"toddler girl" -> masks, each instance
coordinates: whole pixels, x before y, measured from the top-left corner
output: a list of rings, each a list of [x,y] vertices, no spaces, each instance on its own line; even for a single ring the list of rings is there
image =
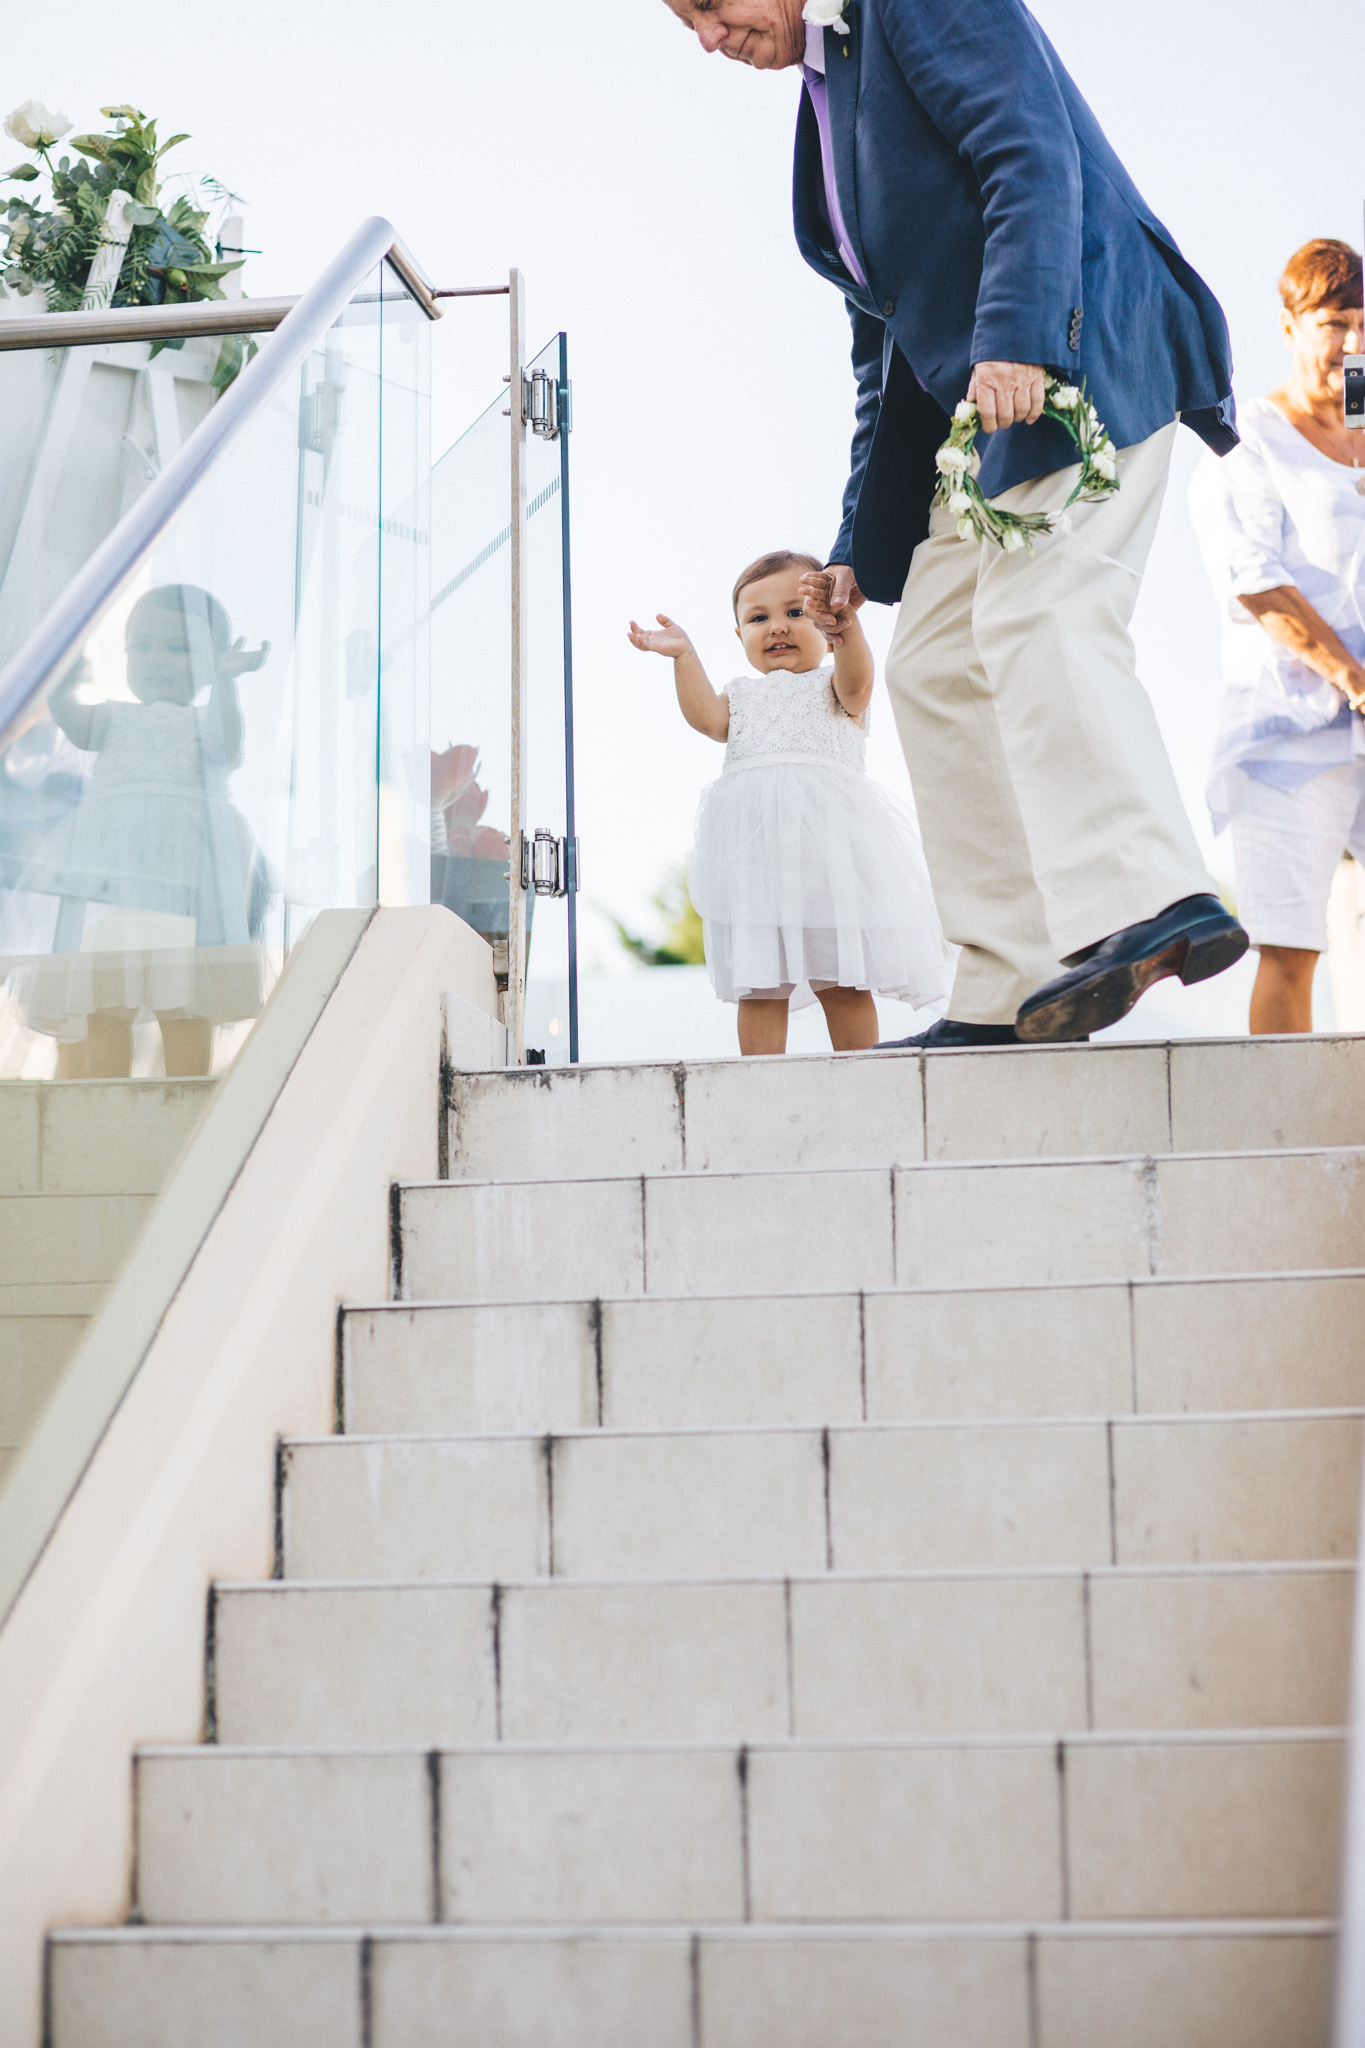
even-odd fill
[[[703,921],[707,966],[719,998],[739,1003],[739,1045],[745,1055],[785,1052],[789,1008],[820,1001],[836,1051],[867,1049],[879,1038],[873,990],[928,1006],[947,997],[952,963],[937,917],[915,822],[907,807],[865,775],[865,744],[875,672],[872,656],[853,607],[840,612],[830,642],[804,611],[804,595],[824,588],[822,566],[811,556],[782,551],[766,554],[742,572],[733,594],[736,630],[754,672],[715,692],[685,631],[663,614],[656,632],[631,623],[630,639],[638,649],[673,657],[679,706],[692,727],[727,745],[723,776],[702,793],[688,869],[689,889]]]
[[[174,584],[150,588],[131,608],[125,637],[127,697],[90,698],[97,682],[82,663],[52,689],[47,712],[75,746],[97,757],[88,794],[19,883],[59,897],[51,956],[22,967],[16,983],[30,1028],[58,1039],[58,1078],[120,1077],[131,1072],[134,1021],[149,1010],[160,1025],[167,1076],[207,1075],[211,1069],[214,1025],[258,1015],[264,1000],[259,936],[266,872],[247,824],[230,799],[228,777],[241,764],[244,734],[236,680],[264,665],[270,645],[252,652],[233,639],[227,611],[215,597],[194,585]]]

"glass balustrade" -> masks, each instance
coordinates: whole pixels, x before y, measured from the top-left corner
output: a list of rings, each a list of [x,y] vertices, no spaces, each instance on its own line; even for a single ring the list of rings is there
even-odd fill
[[[560,335],[530,365],[535,424],[528,450],[527,558],[528,591],[526,828],[531,840],[531,862],[540,868],[533,943],[527,953],[526,1040],[549,1066],[577,1061],[576,910],[577,854],[573,814],[572,683],[568,558],[568,468],[571,420],[566,337]]]
[[[430,459],[430,300],[413,291],[384,222],[369,223],[277,333],[190,336],[0,349],[0,1500],[28,1502],[23,1455],[213,1086],[251,1033],[290,952],[323,909],[442,902],[489,940],[505,978],[513,900],[529,923],[528,1042],[555,1064],[575,1056],[572,898],[534,890],[565,884],[563,845],[573,837],[567,565],[567,366],[562,336],[531,367],[540,432],[514,412],[505,389],[433,471]],[[67,1131],[65,1181],[10,1140],[47,1117]],[[130,1087],[161,1137],[128,1151]],[[521,573],[526,637],[514,648],[513,557]],[[521,845],[553,847],[522,888]],[[527,498],[514,514],[511,483],[520,450]],[[526,752],[520,794],[513,775],[514,730]]]
[[[575,875],[576,849],[573,833],[572,685],[568,537],[569,392],[566,339],[561,334],[527,368],[526,498],[523,558],[526,634],[518,719],[514,719],[514,520],[509,471],[510,405],[504,390],[434,468],[431,492],[433,560],[431,614],[432,832],[431,893],[491,941],[500,976],[506,977],[511,900],[523,888],[528,936],[525,1034],[529,1057],[559,1065],[577,1059]],[[517,728],[526,749],[526,778],[517,811],[512,751]]]
[[[433,561],[430,615],[431,723],[431,901],[443,903],[491,943],[500,979],[507,976],[513,821],[512,734],[512,528],[509,403],[505,389],[434,467],[430,495]]]
[[[7,662],[93,552],[201,422],[256,344],[250,337],[206,335],[61,347],[36,347],[0,352],[0,668]],[[28,302],[8,301],[3,312],[21,316]]]
[[[375,262],[379,222],[353,261],[353,289],[299,305],[308,333],[263,335],[253,363],[248,339],[195,336],[155,352],[144,342],[0,350],[0,792],[0,1497],[24,1493],[22,1458],[212,1089],[262,1013],[286,957],[321,910],[430,900],[430,579],[429,316],[389,261]],[[41,1542],[42,1522],[26,1510],[24,1544]]]
[[[218,1073],[259,1013],[286,955],[319,908],[428,900],[429,343],[427,318],[388,263],[378,267],[271,400],[228,445],[107,601],[96,626],[66,651],[2,737],[0,789],[0,1076],[79,1078]],[[0,355],[0,375],[31,388],[34,409],[6,508],[5,652],[35,625],[34,604],[54,597],[215,401],[223,343],[215,337],[186,343],[195,375],[159,371],[143,345]],[[147,436],[160,414],[165,438]]]

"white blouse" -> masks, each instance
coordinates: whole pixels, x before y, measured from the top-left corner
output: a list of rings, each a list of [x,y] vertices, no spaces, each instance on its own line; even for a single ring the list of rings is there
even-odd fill
[[[1296,586],[1354,655],[1365,659],[1365,497],[1358,488],[1365,475],[1323,456],[1267,398],[1257,398],[1241,417],[1242,445],[1226,458],[1203,457],[1190,487],[1190,507],[1206,565],[1222,610],[1224,699],[1207,795],[1216,831],[1222,829],[1236,804],[1238,771],[1288,791],[1327,769],[1365,757],[1365,728],[1331,684],[1273,640],[1238,600],[1288,585]]]

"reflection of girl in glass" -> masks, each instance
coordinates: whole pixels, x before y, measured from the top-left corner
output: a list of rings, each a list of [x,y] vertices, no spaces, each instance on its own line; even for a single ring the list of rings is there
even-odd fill
[[[140,1012],[153,1011],[161,1029],[167,1075],[202,1075],[211,1071],[213,1025],[258,1014],[262,1003],[261,961],[253,940],[264,917],[265,870],[246,823],[229,799],[227,778],[243,760],[243,726],[236,685],[238,676],[262,667],[270,644],[250,653],[232,634],[227,611],[211,594],[190,584],[151,588],[132,608],[125,635],[127,687],[134,701],[89,700],[89,667],[82,663],[52,691],[48,713],[76,746],[97,756],[89,794],[43,857],[47,888],[61,897],[51,958],[37,967],[24,994],[31,1027],[59,1039],[59,1077],[119,1076],[131,1072],[133,1024]]]

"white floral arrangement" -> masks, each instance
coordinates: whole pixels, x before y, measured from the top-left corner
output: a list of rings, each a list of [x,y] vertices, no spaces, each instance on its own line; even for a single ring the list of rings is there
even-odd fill
[[[846,36],[850,33],[848,21],[844,18],[847,0],[807,0],[803,10],[803,19],[808,25],[830,29],[838,35]]]
[[[36,152],[51,147],[70,132],[74,124],[64,113],[54,112],[37,100],[29,100],[13,111],[4,121],[4,132],[26,149]]]
[[[950,435],[937,454],[939,481],[935,499],[954,516],[960,539],[994,542],[1006,552],[1033,551],[1036,538],[1056,529],[1073,503],[1101,501],[1120,489],[1117,450],[1084,389],[1048,374],[1043,415],[1060,421],[1076,444],[1081,459],[1079,479],[1060,511],[1020,515],[1003,509],[986,498],[977,480],[981,464],[974,445],[982,422],[976,404],[964,400],[956,410]]]

